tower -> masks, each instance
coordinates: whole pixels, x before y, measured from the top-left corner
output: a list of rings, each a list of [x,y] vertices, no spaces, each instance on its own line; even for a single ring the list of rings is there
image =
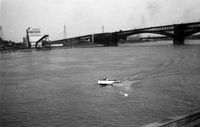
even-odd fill
[[[3,41],[4,40],[3,31],[2,32],[1,19],[1,0],[0,1],[0,37]]]
[[[2,26],[0,24],[0,37],[3,41],[4,40],[3,31],[2,30]]]
[[[66,26],[64,24],[64,39],[68,38],[67,37]]]

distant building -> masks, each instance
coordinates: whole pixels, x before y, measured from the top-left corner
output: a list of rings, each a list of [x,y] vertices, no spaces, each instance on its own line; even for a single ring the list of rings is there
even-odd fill
[[[28,47],[28,41],[27,37],[23,37],[23,45],[26,47]]]

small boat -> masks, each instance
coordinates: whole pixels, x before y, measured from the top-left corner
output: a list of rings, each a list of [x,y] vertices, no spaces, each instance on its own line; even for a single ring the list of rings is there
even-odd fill
[[[99,85],[113,85],[115,83],[120,83],[121,81],[114,79],[116,80],[110,80],[106,78],[104,79],[99,79],[98,82]]]

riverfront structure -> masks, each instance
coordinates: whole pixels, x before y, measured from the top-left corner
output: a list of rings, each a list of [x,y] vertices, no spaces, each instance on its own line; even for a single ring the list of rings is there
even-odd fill
[[[27,33],[26,37],[27,38],[23,40],[27,40],[24,42],[27,43],[28,47],[35,47],[36,43],[42,36],[41,37],[41,32],[39,28],[33,28],[29,27],[26,31],[26,35]]]

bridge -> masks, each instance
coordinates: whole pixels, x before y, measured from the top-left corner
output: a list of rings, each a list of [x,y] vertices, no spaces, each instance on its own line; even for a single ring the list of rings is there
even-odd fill
[[[150,33],[163,35],[169,37],[173,39],[173,44],[176,45],[183,45],[184,43],[185,38],[196,33],[200,32],[200,22],[195,22],[193,23],[177,24],[162,26],[153,27],[138,29],[131,30],[125,31],[120,31],[118,34],[118,38],[124,39],[128,36],[136,34],[145,33]]]
[[[65,39],[61,40],[57,40],[56,42],[69,43],[74,43],[84,41],[89,41],[93,43],[101,44],[105,46],[118,46],[118,41],[122,39],[122,40],[126,40],[127,37],[132,35],[144,33],[150,33],[162,35],[173,39],[173,44],[176,45],[184,45],[184,42],[185,38],[196,33],[200,32],[200,22],[195,22],[191,23],[186,23],[169,25],[152,27],[137,29],[123,31],[121,30],[116,32],[104,33],[93,34],[81,36],[70,38]]]

